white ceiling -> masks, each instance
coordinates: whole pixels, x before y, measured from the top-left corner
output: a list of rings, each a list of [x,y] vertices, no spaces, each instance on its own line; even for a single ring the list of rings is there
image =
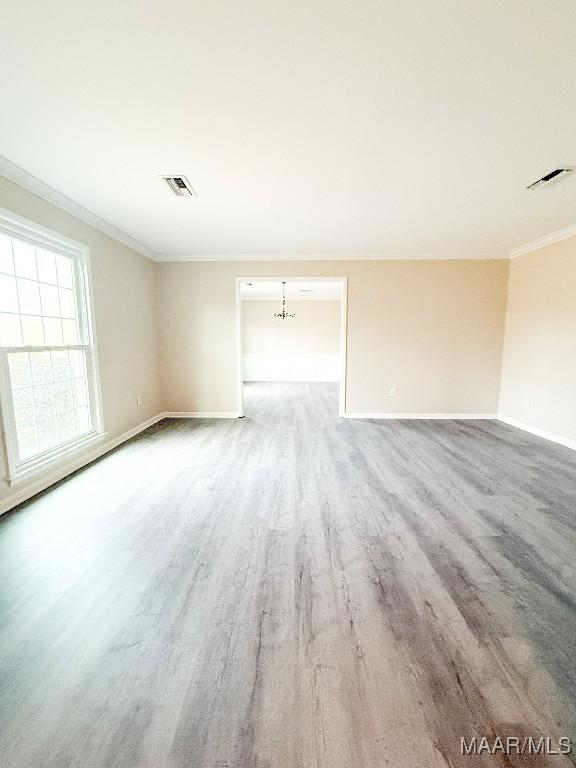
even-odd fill
[[[20,0],[2,0],[0,58],[0,152],[16,164],[159,254],[214,256],[441,256],[502,255],[523,243],[576,222],[576,175],[540,191],[528,192],[523,187],[558,164],[576,163],[576,3],[571,0],[337,0],[246,0],[242,2],[185,0],[132,2],[59,0],[31,5]],[[174,198],[159,175],[185,173],[199,195],[196,199]]]
[[[341,283],[337,281],[325,280],[297,280],[287,279],[285,289],[286,298],[290,300],[341,300]],[[245,281],[240,284],[240,295],[243,300],[282,300],[282,280],[259,280]]]

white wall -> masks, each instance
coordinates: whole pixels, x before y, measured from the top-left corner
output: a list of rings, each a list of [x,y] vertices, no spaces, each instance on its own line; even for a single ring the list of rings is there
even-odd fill
[[[107,432],[105,442],[109,443],[148,419],[156,416],[162,409],[160,390],[156,319],[155,269],[152,261],[19,186],[0,177],[0,207],[8,210],[88,246],[90,251],[92,293],[94,298],[95,322],[102,393],[104,427]],[[10,487],[6,481],[7,472],[4,449],[0,457],[0,511],[43,484],[42,475],[37,475],[29,481]],[[142,397],[142,406],[137,408],[136,396]],[[52,470],[44,475],[52,477]]]
[[[337,382],[340,378],[340,302],[327,300],[288,301],[288,310],[296,316],[283,320],[274,318],[273,313],[279,309],[279,302],[266,300],[247,300],[243,303],[243,376],[245,381],[312,381]]]

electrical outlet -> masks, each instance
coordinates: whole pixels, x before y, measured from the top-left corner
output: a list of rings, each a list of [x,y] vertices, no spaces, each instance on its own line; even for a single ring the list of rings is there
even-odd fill
[[[526,393],[524,396],[524,402],[526,406],[530,406],[531,404],[531,397],[530,393]]]
[[[389,396],[392,397],[396,397],[397,393],[397,391],[396,387],[391,387],[389,390]]]
[[[136,404],[137,408],[143,407],[142,406],[142,398],[139,394],[136,398]]]

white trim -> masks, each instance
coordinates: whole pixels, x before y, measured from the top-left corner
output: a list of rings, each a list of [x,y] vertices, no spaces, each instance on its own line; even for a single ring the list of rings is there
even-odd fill
[[[343,277],[341,283],[340,330],[340,376],[339,399],[339,417],[344,416],[346,409],[347,362],[347,335],[348,309],[347,305],[348,283],[347,277]]]
[[[507,260],[510,256],[505,252],[465,253],[461,254],[431,253],[385,254],[384,253],[354,252],[349,253],[339,252],[297,253],[268,253],[260,254],[256,253],[242,254],[155,254],[154,259],[158,262],[247,262],[252,263],[282,261],[286,262],[299,261],[375,261],[436,260],[440,261],[453,260]]]
[[[32,243],[37,244],[39,234],[44,241],[44,245],[49,248],[54,248],[63,253],[74,256],[80,252],[87,254],[89,250],[87,245],[79,241],[74,240],[60,233],[4,208],[0,207],[0,225],[6,233]]]
[[[510,251],[509,258],[513,259],[517,257],[540,249],[560,241],[576,236],[576,224],[553,232],[549,234],[522,245]]]
[[[495,414],[471,413],[418,413],[410,412],[406,413],[392,412],[379,413],[377,412],[353,413],[350,412],[342,414],[345,418],[354,419],[371,419],[394,420],[495,420],[499,417]]]
[[[58,467],[68,456],[76,454],[80,452],[87,447],[105,437],[109,433],[103,432],[92,431],[64,444],[37,456],[33,457],[31,463],[24,462],[19,466],[5,478],[5,482],[11,487],[17,486],[45,472],[49,471],[50,467]]]
[[[148,428],[162,419],[165,416],[161,413],[145,421],[113,439],[107,441],[80,456],[61,464],[50,472],[44,475],[20,490],[16,490],[0,502],[0,515],[31,498],[76,471],[82,468]],[[14,488],[23,483],[23,479],[18,483],[13,483]],[[98,439],[103,439],[106,435],[99,435]]]
[[[100,363],[96,324],[96,317],[93,286],[93,278],[91,256],[89,248],[85,249],[83,264],[84,274],[82,284],[82,288],[85,292],[82,311],[85,317],[87,308],[86,324],[88,338],[91,342],[91,354],[87,356],[87,361],[91,369],[87,371],[90,396],[94,401],[93,411],[94,427],[99,433],[104,433],[105,429],[104,422],[104,414],[100,370]]]
[[[573,450],[576,450],[576,439],[573,439],[565,437],[556,433],[541,429],[515,419],[499,414],[496,419],[503,423],[549,441],[556,443]]]
[[[152,260],[156,260],[157,256],[152,250],[129,235],[82,206],[7,159],[0,155],[0,175],[57,207],[112,238]]]
[[[186,419],[190,418],[219,419],[227,419],[240,418],[243,414],[238,411],[219,411],[215,412],[163,412],[160,416],[160,418],[167,418]]]
[[[78,339],[76,344],[29,346],[21,346],[17,348],[0,347],[0,400],[3,414],[2,425],[4,436],[4,447],[8,470],[8,483],[12,484],[24,476],[35,474],[73,450],[80,450],[82,445],[104,433],[98,359],[97,342],[95,335],[93,293],[91,286],[90,252],[87,246],[39,225],[32,221],[0,208],[0,230],[15,240],[21,240],[63,255],[71,260],[74,277],[76,312],[78,323]],[[8,353],[30,353],[36,351],[49,351],[58,347],[65,349],[78,349],[83,351],[86,367],[86,381],[89,395],[88,404],[92,429],[88,433],[24,460],[19,459],[16,427],[12,397],[12,386],[8,370]]]
[[[243,345],[242,341],[243,337],[243,316],[241,288],[242,282],[246,282],[238,277],[235,280],[235,302],[236,324],[236,362],[237,368],[238,404],[240,416],[244,417],[244,362]]]
[[[301,354],[283,353],[279,351],[277,354],[243,354],[243,382],[267,382],[333,383],[339,384],[341,380],[341,357],[340,353],[332,354],[317,354],[307,353]]]
[[[157,253],[147,246],[91,211],[39,179],[24,169],[0,155],[0,175],[103,233],[152,260],[159,262],[203,262],[207,261],[226,262],[313,261],[363,261],[432,260],[444,261],[449,260],[501,260],[512,259],[576,235],[576,224],[556,231],[513,249],[508,253],[502,252],[475,252],[450,254],[442,253],[423,253],[391,254],[363,252],[308,253],[220,254],[175,254]]]

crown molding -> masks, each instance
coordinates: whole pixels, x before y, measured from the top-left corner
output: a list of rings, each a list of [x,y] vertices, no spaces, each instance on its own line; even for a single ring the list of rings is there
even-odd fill
[[[157,256],[152,250],[129,235],[82,206],[7,159],[0,155],[0,175],[23,188],[103,233],[152,260],[156,260]]]
[[[156,254],[155,258],[156,262],[241,262],[308,261],[312,262],[323,261],[391,261],[424,260],[458,261],[463,260],[505,260],[510,257],[504,253],[471,253],[458,255],[434,254],[430,253],[398,254],[350,253],[297,253],[233,254]]]
[[[509,257],[513,259],[517,257],[537,250],[560,241],[576,236],[576,224],[575,224],[556,231],[537,239],[522,245],[510,251]]]
[[[434,253],[425,253],[391,254],[363,252],[341,253],[343,252],[329,253],[200,254],[159,254],[118,228],[2,156],[0,154],[0,175],[20,186],[110,237],[154,261],[161,262],[262,262],[285,261],[387,261],[410,260],[498,260],[513,259],[576,235],[576,224],[561,229],[512,249],[509,253],[477,252],[458,254]]]

